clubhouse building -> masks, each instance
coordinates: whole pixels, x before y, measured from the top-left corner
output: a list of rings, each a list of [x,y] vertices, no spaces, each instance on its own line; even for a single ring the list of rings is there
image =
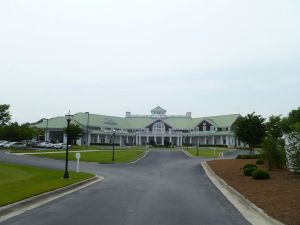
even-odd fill
[[[79,145],[91,145],[95,144],[99,145],[112,144],[112,134],[115,133],[114,143],[118,145],[144,145],[148,144],[165,145],[171,144],[176,146],[191,145],[226,145],[230,147],[239,146],[240,144],[233,131],[233,125],[240,115],[238,114],[193,118],[189,111],[184,115],[167,115],[166,110],[158,106],[151,110],[151,115],[134,115],[127,111],[125,117],[119,117],[102,115],[87,113],[76,113],[73,117],[71,123],[77,124],[83,129],[83,133],[76,143]],[[34,126],[41,128],[45,131],[45,141],[58,142],[62,142],[66,143],[66,134],[63,129],[68,125],[65,116],[60,116],[49,119],[44,119]]]

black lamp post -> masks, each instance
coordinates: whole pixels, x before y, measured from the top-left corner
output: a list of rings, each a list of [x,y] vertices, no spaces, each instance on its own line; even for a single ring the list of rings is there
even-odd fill
[[[186,137],[187,141],[186,139],[187,150],[188,152],[188,139],[189,137],[188,133]]]
[[[115,151],[114,153],[115,148],[114,144],[115,138],[115,133],[116,133],[115,129],[113,129],[112,140],[113,144],[112,142],[113,146],[113,150],[112,161],[116,160],[115,159]]]
[[[69,140],[69,129],[71,120],[73,116],[73,115],[70,114],[70,110],[69,113],[66,115],[65,116],[67,120],[67,138],[66,153],[65,169],[64,175],[64,179],[68,179],[69,178],[68,169],[68,156]]]

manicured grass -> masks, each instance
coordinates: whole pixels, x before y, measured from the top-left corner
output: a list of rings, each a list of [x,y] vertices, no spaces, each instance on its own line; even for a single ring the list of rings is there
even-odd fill
[[[41,153],[54,152],[61,153],[59,152],[64,152],[67,150],[65,149],[13,149],[9,148],[11,149],[5,149],[7,150],[11,153]],[[82,152],[91,150],[106,151],[112,151],[112,147],[108,147],[106,146],[101,149],[93,148],[88,148],[87,150],[81,146],[75,146],[68,150],[71,151]],[[145,150],[145,149],[139,146],[138,148],[128,147],[115,147],[115,150],[122,150],[126,151],[131,150],[138,150],[142,151]]]
[[[116,150],[115,153],[115,161],[113,162],[112,159],[112,151],[110,150],[108,151],[87,152],[81,152],[80,151],[81,155],[80,161],[91,162],[107,163],[123,163],[133,161],[137,159],[143,155],[145,151],[139,150]],[[48,153],[42,154],[35,154],[31,156],[38,156],[57,159],[65,159],[65,154],[61,153]],[[69,152],[69,160],[76,160],[75,156],[76,152]]]
[[[84,180],[93,177],[94,175],[85,173],[81,173],[69,172],[70,178],[68,179],[62,179],[64,172],[60,170],[55,170],[36,167],[27,166],[12,164],[4,162],[0,162],[0,206],[6,205],[15,202],[46,192]]]
[[[220,153],[226,151],[223,149],[215,149],[217,150],[211,149],[207,149],[199,148],[198,152],[198,156],[201,157],[219,157],[219,155]],[[197,150],[193,148],[189,148],[188,151],[191,155],[196,156],[197,156]]]

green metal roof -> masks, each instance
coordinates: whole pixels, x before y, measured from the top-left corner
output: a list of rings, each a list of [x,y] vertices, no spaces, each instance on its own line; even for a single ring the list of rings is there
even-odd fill
[[[181,116],[173,116],[161,118],[155,118],[150,116],[146,116],[140,117],[141,116],[131,117],[119,117],[103,115],[93,114],[89,114],[89,127],[108,127],[126,129],[141,129],[146,127],[152,123],[158,120],[162,120],[173,128],[180,130],[188,129],[192,129],[205,120],[206,121],[218,127],[230,127],[240,115],[239,114],[235,114],[216,116],[207,117],[193,118]],[[65,117],[56,117],[48,120],[48,129],[61,129],[67,126],[67,123]],[[84,129],[87,125],[88,119],[88,113],[78,113],[74,115],[72,122],[81,125]],[[35,125],[37,127],[46,129],[47,125],[46,119],[45,120]]]

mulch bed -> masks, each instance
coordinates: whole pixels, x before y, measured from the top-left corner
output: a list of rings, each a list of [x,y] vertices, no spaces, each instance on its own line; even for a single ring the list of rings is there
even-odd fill
[[[216,174],[227,182],[227,183],[268,214],[287,225],[300,225],[300,175],[296,175],[286,170],[274,170],[270,171],[271,179],[267,180],[255,180],[249,177],[243,175],[243,166],[249,163],[255,163],[256,160],[248,159],[232,159],[228,160],[216,160],[208,162],[209,166],[213,169]],[[263,166],[258,166],[259,168],[263,168]]]

